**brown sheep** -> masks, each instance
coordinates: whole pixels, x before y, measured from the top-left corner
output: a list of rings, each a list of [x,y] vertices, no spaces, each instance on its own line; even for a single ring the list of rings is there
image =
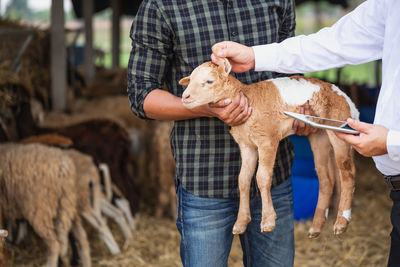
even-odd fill
[[[270,192],[273,168],[277,148],[280,140],[294,133],[292,126],[294,119],[284,115],[283,111],[299,112],[301,107],[308,100],[310,106],[317,115],[344,121],[349,117],[358,118],[359,114],[351,100],[334,85],[316,79],[299,76],[280,78],[263,81],[249,85],[245,85],[229,74],[231,67],[228,60],[223,60],[219,66],[209,62],[204,63],[195,69],[190,76],[181,79],[180,84],[187,87],[182,96],[183,103],[187,108],[191,108],[208,103],[213,103],[225,98],[234,98],[240,91],[244,93],[248,99],[249,104],[253,109],[252,115],[244,124],[232,127],[231,133],[241,150],[242,164],[239,176],[240,203],[237,220],[233,229],[234,234],[243,233],[251,219],[249,205],[249,188],[258,160],[259,164],[256,177],[262,200],[262,211],[261,232],[271,232],[275,226],[276,215],[272,202]],[[325,222],[335,179],[329,166],[333,166],[338,170],[341,183],[341,191],[338,215],[334,227],[334,234],[340,234],[345,231],[350,220],[351,206],[355,184],[355,170],[352,149],[350,145],[340,140],[332,131],[320,130],[308,136],[314,154],[314,158],[320,184],[318,204],[316,209],[312,226],[309,231],[309,237],[315,237],[319,235]],[[334,164],[327,163],[334,160]]]

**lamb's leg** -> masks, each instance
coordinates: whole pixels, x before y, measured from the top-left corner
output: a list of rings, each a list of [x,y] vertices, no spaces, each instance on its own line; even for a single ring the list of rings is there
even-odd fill
[[[118,197],[115,200],[115,205],[123,212],[131,230],[135,230],[136,226],[135,220],[133,216],[132,215],[129,202],[124,198]],[[175,206],[175,215],[177,212],[176,207],[176,203]],[[175,188],[174,189],[174,193],[176,199],[176,197]]]
[[[58,238],[60,245],[60,259],[63,267],[64,266],[69,266],[69,260],[67,254],[69,245],[68,232],[60,232],[62,233],[58,233]]]
[[[29,222],[33,229],[37,234],[44,242],[47,247],[47,252],[48,250],[47,256],[46,267],[56,267],[58,264],[58,260],[61,253],[61,245],[58,238],[58,233],[56,232],[56,228],[53,223],[53,220],[47,220],[43,217],[40,217],[40,219],[35,220],[31,218],[27,218]],[[46,225],[46,227],[42,226]]]
[[[101,205],[101,209],[104,214],[109,217],[113,219],[119,226],[120,227],[125,238],[125,241],[124,248],[127,248],[132,238],[132,234],[127,222],[123,214],[119,209],[115,207],[105,199],[103,199]]]
[[[91,197],[92,201],[91,206],[92,209],[94,214],[96,214],[97,217],[101,216],[101,207],[102,199],[105,198],[105,197],[101,190],[101,186],[97,181],[93,181],[93,185],[91,191]]]
[[[100,163],[99,166],[99,168],[103,175],[104,183],[104,190],[108,201],[111,201],[112,197],[112,184],[111,180],[110,171],[108,165],[105,163]]]
[[[259,160],[259,164],[256,176],[257,182],[258,187],[260,191],[262,202],[262,218],[260,227],[262,232],[269,232],[273,231],[275,227],[276,213],[273,206],[270,190],[272,181],[273,169],[274,164],[276,156],[276,153],[279,142],[273,143],[273,141],[269,142],[269,143],[264,140],[264,143],[258,145]]]
[[[48,249],[48,253],[46,265],[44,266],[49,267],[56,267],[58,264],[58,259],[60,255],[60,249],[61,251],[60,245],[55,236],[56,235],[52,235],[48,236],[41,236]]]
[[[86,212],[82,212],[82,216],[98,231],[101,238],[105,243],[109,249],[112,255],[116,255],[121,253],[120,249],[111,232],[107,225],[102,217],[95,216],[93,213]]]
[[[341,189],[340,188],[340,179],[338,167],[336,166],[336,162],[335,157],[333,154],[331,160],[332,168],[334,173],[335,181],[335,185],[334,183],[332,198],[330,206],[330,213],[336,216],[338,212],[338,208],[339,206]]]
[[[17,225],[18,228],[17,235],[15,242],[15,244],[19,245],[27,235],[28,233],[28,226],[26,221],[20,221]]]
[[[339,205],[337,217],[334,227],[334,234],[338,235],[345,231],[351,219],[351,205],[353,197],[355,186],[355,168],[353,156],[353,152],[351,146],[338,138],[334,133],[328,133],[331,142],[334,150],[336,163],[339,172],[341,192]]]
[[[247,225],[251,220],[250,209],[250,186],[253,175],[256,167],[257,161],[257,151],[256,147],[247,146],[243,144],[239,144],[242,159],[241,168],[239,175],[239,184],[240,198],[239,209],[236,221],[233,228],[233,234],[240,234],[245,232]]]
[[[91,267],[91,263],[90,248],[86,232],[83,227],[81,221],[81,219],[78,215],[77,217],[73,223],[72,229],[72,233],[75,238],[77,245],[79,249],[79,256],[83,267]]]
[[[314,156],[315,168],[318,175],[319,183],[319,192],[318,201],[313,220],[313,222],[308,235],[311,239],[312,238],[318,237],[327,219],[330,202],[332,195],[334,183],[335,181],[334,172],[331,160],[334,156],[332,147],[326,131],[319,131],[316,133],[308,136]]]

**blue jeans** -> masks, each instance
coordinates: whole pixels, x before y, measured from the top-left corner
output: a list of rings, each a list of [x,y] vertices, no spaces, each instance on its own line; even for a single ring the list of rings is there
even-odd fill
[[[230,199],[220,199],[200,198],[189,193],[179,185],[178,190],[178,216],[176,224],[181,236],[180,255],[184,267],[220,267],[227,266],[228,258],[231,249],[233,237],[232,230],[237,216],[239,201]],[[291,178],[271,190],[272,198],[277,217],[275,230],[270,233],[260,233],[261,211],[261,198],[257,197],[251,201],[251,214],[252,220],[248,225],[246,232],[239,236],[243,252],[243,260],[244,266],[260,266],[264,267],[273,266],[293,266],[294,258],[294,239],[293,206],[292,187]]]

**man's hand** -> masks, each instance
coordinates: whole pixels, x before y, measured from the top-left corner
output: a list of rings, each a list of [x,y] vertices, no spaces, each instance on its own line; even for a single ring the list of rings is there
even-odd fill
[[[367,157],[374,156],[382,155],[387,153],[387,148],[386,144],[387,136],[389,131],[385,126],[371,124],[358,121],[348,118],[347,122],[350,127],[361,132],[359,135],[355,135],[336,132],[335,133],[339,138],[346,142],[350,144],[362,155]]]
[[[251,114],[252,108],[248,104],[248,100],[241,91],[233,100],[229,99],[225,99],[218,102],[214,104],[210,104],[204,105],[192,110],[202,113],[206,113],[211,117],[216,117],[223,121],[230,126],[236,126],[242,124],[247,121]]]
[[[314,133],[318,131],[318,129],[302,122],[298,120],[294,120],[292,127],[292,128],[295,132],[296,135],[303,135],[307,136],[312,133]],[[309,105],[309,101],[308,101],[301,107],[300,112],[301,113],[307,115],[315,115]]]
[[[255,63],[254,52],[252,48],[241,44],[230,41],[224,41],[214,44],[212,48],[213,53],[211,56],[212,61],[216,64],[220,63],[219,62],[219,58],[227,58],[232,66],[232,71],[238,73],[245,72],[249,70],[254,69]]]

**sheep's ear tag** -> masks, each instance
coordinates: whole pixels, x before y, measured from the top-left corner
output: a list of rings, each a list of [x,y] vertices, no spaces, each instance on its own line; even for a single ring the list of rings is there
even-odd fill
[[[181,85],[184,86],[188,86],[188,85],[190,81],[190,77],[188,76],[183,78],[179,81],[180,86]]]
[[[219,67],[226,76],[228,76],[231,71],[232,66],[231,65],[228,59],[224,58],[221,58],[220,61]]]

